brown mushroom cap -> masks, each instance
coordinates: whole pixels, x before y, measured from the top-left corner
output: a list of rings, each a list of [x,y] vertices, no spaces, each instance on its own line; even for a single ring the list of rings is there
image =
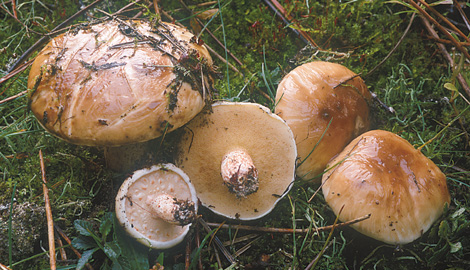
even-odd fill
[[[425,233],[443,212],[445,205],[450,203],[450,196],[447,188],[446,177],[434,163],[404,139],[390,132],[378,130],[374,130],[365,133],[352,141],[338,156],[331,160],[327,167],[331,169],[323,175],[323,193],[327,202],[337,215],[344,204],[339,219],[345,221],[371,214],[370,218],[353,225],[354,229],[368,236],[389,244],[405,244],[413,241]]]
[[[29,75],[28,88],[33,90],[30,97],[32,111],[41,124],[51,133],[71,143],[94,146],[117,146],[146,141],[160,136],[183,125],[192,118],[204,107],[203,88],[200,76],[203,65],[211,66],[212,61],[206,48],[191,41],[192,35],[188,30],[172,24],[160,22],[155,29],[148,22],[135,20],[125,22],[112,20],[97,24],[93,24],[67,32],[51,40],[35,59]],[[199,57],[200,70],[192,71],[200,79],[192,80],[188,76],[184,64],[189,59],[188,55],[194,58]]]
[[[166,216],[158,217],[156,212],[153,209],[153,202],[161,195],[173,197],[181,201],[188,201],[194,206],[194,212],[197,212],[197,199],[195,190],[188,177],[183,171],[172,164],[159,164],[146,169],[142,169],[137,171],[130,177],[124,181],[120,188],[116,197],[115,206],[116,216],[120,223],[129,234],[143,244],[149,247],[157,249],[162,249],[169,248],[176,245],[182,241],[189,230],[190,225],[180,226],[166,220]]]
[[[329,160],[338,153],[354,138],[369,128],[369,110],[368,103],[372,97],[363,80],[350,70],[339,64],[319,61],[304,64],[294,69],[283,78],[278,87],[276,95],[277,106],[274,112],[285,120],[294,134],[300,161],[306,160],[296,169],[297,176],[307,180],[317,177],[324,169]]]
[[[233,219],[250,220],[262,217],[270,212],[278,201],[289,191],[294,180],[296,152],[295,143],[292,133],[286,123],[263,106],[252,103],[241,103],[219,102],[212,105],[212,112],[202,112],[187,124],[178,147],[176,164],[186,172],[191,179],[196,189],[197,195],[202,204],[216,213]],[[235,151],[242,151],[251,157],[247,163],[253,163],[257,171],[258,187],[256,191],[250,190],[245,197],[241,197],[231,192],[224,182],[221,175],[221,163],[226,155]]]

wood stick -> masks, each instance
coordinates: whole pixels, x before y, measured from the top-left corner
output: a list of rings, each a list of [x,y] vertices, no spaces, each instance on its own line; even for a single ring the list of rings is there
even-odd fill
[[[14,70],[10,72],[1,78],[0,79],[0,85],[10,79],[14,76],[20,73],[30,66],[33,63],[34,59],[32,59],[27,62],[23,64]]]
[[[427,3],[426,2],[422,0],[418,0],[418,1],[431,11],[434,14],[447,24],[449,27],[468,42],[470,42],[470,38],[466,36],[463,32],[447,19],[447,18],[437,11]]]
[[[221,41],[217,39],[213,33],[208,29],[206,27],[205,31],[215,40],[217,44],[223,48],[240,66],[243,66],[243,63],[229,50],[224,46]],[[181,0],[179,0],[180,4],[189,12],[193,15],[193,11]],[[204,23],[202,23],[202,21],[196,17],[195,16],[195,20],[203,27],[204,27]]]
[[[219,227],[225,229],[229,229],[229,228],[233,229],[253,231],[261,232],[274,233],[287,233],[289,234],[294,233],[305,234],[311,231],[318,231],[316,232],[331,230],[331,229],[351,225],[370,218],[370,214],[346,222],[335,224],[337,225],[331,225],[317,228],[307,229],[300,229],[280,228],[258,227],[254,226],[242,225],[227,224],[213,223],[206,223],[211,227]]]
[[[447,61],[451,68],[453,69],[455,64],[452,57],[449,53],[444,45],[440,43],[435,44],[437,45],[443,56]],[[467,95],[468,96],[470,96],[470,88],[465,79],[461,73],[460,72],[457,76],[457,80],[458,80],[461,86]],[[431,24],[426,18],[421,16],[421,18],[425,27],[429,33],[429,34],[435,38],[439,38],[439,37],[436,31],[432,28]]]
[[[63,246],[62,240],[58,237],[57,236],[56,240],[59,247],[59,250],[61,258],[62,261],[66,261],[68,260],[67,257],[66,253]]]
[[[45,203],[46,213],[48,232],[49,247],[50,263],[50,268],[53,270],[57,269],[56,268],[55,245],[54,236],[54,226],[52,214],[49,197],[48,190],[46,183],[47,183],[45,175],[45,168],[42,151],[43,150],[39,150],[40,163],[42,179],[43,190]]]
[[[213,237],[213,240],[217,246],[222,252],[230,263],[231,264],[235,263],[236,261],[233,257],[223,245],[221,241],[219,239],[214,233],[212,237]],[[199,222],[206,231],[208,233],[212,232],[211,231],[209,227],[209,223],[206,222],[201,218],[198,219]]]
[[[236,72],[240,74],[242,74],[239,70],[224,58],[213,49],[207,44],[204,44],[204,45],[209,51],[225,64],[228,64],[231,69]],[[160,12],[171,21],[175,21],[175,19],[169,14],[163,10],[160,11]],[[180,23],[176,22],[176,24],[182,27],[184,27],[184,25]]]
[[[69,244],[71,249],[75,254],[78,258],[81,258],[82,256],[79,251],[78,251],[72,246],[71,245],[71,241],[69,237],[62,231],[62,229],[54,224],[54,227],[55,229],[62,238]],[[85,264],[85,265],[89,270],[93,270],[93,267],[88,263]]]
[[[0,104],[7,102],[14,99],[22,96],[26,94],[27,94],[28,91],[26,90],[24,91],[23,91],[13,96],[12,96],[0,101]]]
[[[292,20],[292,17],[287,15],[285,10],[282,6],[277,0],[272,0],[270,1],[268,0],[263,1],[283,20],[286,25],[290,24]],[[296,30],[292,28],[289,28],[293,30],[293,32],[300,36],[302,40],[306,43],[308,43],[314,47],[320,49],[320,48],[315,42],[308,34],[301,30]],[[294,25],[298,26],[298,24],[294,22]]]
[[[460,52],[464,54],[466,58],[470,60],[470,55],[466,49],[466,48],[462,47],[458,41],[441,25],[431,16],[415,2],[412,0],[408,0],[409,3],[420,12],[421,15],[423,16],[436,26],[452,43]]]
[[[12,269],[0,263],[0,270],[12,270]]]

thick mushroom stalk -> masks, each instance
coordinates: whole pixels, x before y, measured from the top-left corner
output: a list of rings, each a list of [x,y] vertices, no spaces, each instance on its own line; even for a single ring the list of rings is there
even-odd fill
[[[229,188],[230,192],[235,194],[237,198],[245,198],[249,195],[257,191],[259,186],[258,171],[255,166],[252,159],[245,151],[241,150],[236,150],[230,152],[223,157],[221,164],[221,175],[225,185]]]
[[[170,195],[164,193],[160,194],[153,198],[148,200],[147,204],[151,206],[151,208],[156,216],[169,223],[182,226],[192,223],[196,217],[196,213],[193,201],[187,200],[180,200]]]

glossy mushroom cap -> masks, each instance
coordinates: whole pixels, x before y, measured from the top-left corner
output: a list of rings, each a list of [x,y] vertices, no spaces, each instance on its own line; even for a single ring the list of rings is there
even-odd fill
[[[164,249],[172,247],[180,243],[188,232],[190,227],[189,223],[194,219],[197,212],[197,199],[195,190],[188,177],[182,170],[171,164],[159,164],[146,169],[138,170],[130,177],[124,181],[120,188],[116,197],[115,206],[116,216],[120,223],[129,234],[143,244],[151,248],[160,249]]]
[[[54,135],[71,143],[93,146],[117,146],[146,141],[158,137],[183,125],[196,115],[205,106],[204,97],[209,98],[209,79],[207,71],[213,63],[206,48],[195,43],[194,37],[188,30],[172,24],[160,22],[153,27],[148,22],[135,20],[123,22],[112,20],[96,24],[84,25],[52,39],[36,58],[31,68],[28,81],[28,88],[32,91],[30,97],[32,111],[44,128]]]
[[[240,103],[221,102],[213,104],[211,112],[202,112],[187,124],[179,144],[175,163],[187,173],[195,187],[198,197],[202,204],[214,212],[232,219],[251,220],[259,218],[269,213],[280,199],[289,191],[294,180],[296,152],[295,143],[292,133],[286,123],[263,106],[252,103]]]
[[[367,132],[355,139],[336,157],[328,165],[329,171],[323,175],[323,193],[327,202],[337,215],[344,204],[339,219],[345,221],[371,214],[370,218],[351,226],[361,233],[383,242],[391,244],[405,244],[413,241],[421,236],[442,214],[446,205],[450,203],[450,196],[447,188],[446,177],[434,163],[409,143],[397,135],[386,131],[376,130]]]
[[[369,129],[369,103],[371,96],[363,80],[350,70],[339,64],[319,61],[304,64],[294,69],[284,77],[278,86],[276,97],[277,105],[274,112],[285,120],[294,134],[300,163],[296,171],[297,175],[305,180],[314,179],[315,182],[320,182],[320,178],[314,178],[322,173],[329,160],[338,153],[354,138],[363,132]]]

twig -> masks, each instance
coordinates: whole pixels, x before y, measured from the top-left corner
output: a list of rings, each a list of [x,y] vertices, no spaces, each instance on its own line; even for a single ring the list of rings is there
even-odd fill
[[[11,14],[9,10],[7,9],[2,5],[0,8],[4,10],[6,12],[18,22],[25,28],[27,33],[30,32],[40,35],[42,33],[37,32],[32,30],[20,20],[17,17],[16,13],[16,9],[14,6],[14,14]],[[12,3],[16,2],[13,0]],[[29,37],[29,34],[26,35]]]
[[[78,258],[81,258],[82,256],[79,251],[78,251],[72,246],[71,245],[71,241],[65,233],[58,226],[54,224],[54,227],[55,229],[58,233],[70,246],[70,247],[75,254]],[[85,264],[85,265],[89,270],[93,270],[93,267],[88,263]]]
[[[455,0],[453,0],[453,6],[456,7],[459,12],[461,16],[464,20],[466,26],[469,31],[470,29],[469,21],[470,23],[470,21],[466,14],[463,10],[460,3]]]
[[[153,4],[155,12],[157,15],[160,15],[160,10],[158,5],[159,1],[160,0],[153,0]]]
[[[40,47],[47,41],[49,37],[47,36],[43,36],[26,51],[22,54],[16,62],[12,65],[8,71],[9,72],[13,71],[14,70],[34,52]],[[85,12],[96,5],[97,4],[103,0],[97,0],[92,3],[71,16],[61,23],[54,28],[53,28],[51,32],[63,28]]]
[[[441,53],[453,70],[454,66],[454,62],[453,59],[449,53],[444,45],[440,43],[437,43],[438,48],[440,49]],[[470,96],[470,88],[465,79],[461,73],[460,72],[457,76],[457,80],[458,80],[461,86],[467,95],[468,96]],[[439,37],[436,31],[432,28],[431,24],[425,17],[421,17],[422,20],[425,27],[429,33],[429,34],[435,38],[439,38]]]
[[[233,264],[237,262],[224,246],[217,236],[214,233],[213,237],[214,241],[218,247],[222,252],[230,263],[231,264]],[[202,218],[198,218],[199,222],[203,227],[206,231],[208,233],[210,233],[211,232],[209,223],[205,222]]]
[[[9,101],[22,96],[26,94],[28,91],[26,90],[24,91],[23,91],[13,96],[12,96],[0,101],[0,104],[2,104]]]
[[[228,228],[234,229],[252,231],[271,233],[281,233],[290,234],[294,233],[305,234],[313,230],[311,229],[300,229],[280,228],[260,227],[244,225],[221,224],[217,223],[206,223],[211,227],[219,227],[225,229],[230,229]],[[370,218],[370,214],[365,215],[365,216],[358,218],[346,222],[335,224],[337,225],[332,225],[321,227],[314,229],[317,232],[330,230],[333,228],[348,226]]]
[[[328,249],[331,244],[331,241],[330,241],[337,224],[340,215],[345,205],[343,205],[339,211],[337,216],[333,224],[330,232],[324,245],[322,249],[316,257],[305,269],[305,270],[309,270],[315,267],[319,260],[323,255],[326,250]]]
[[[385,58],[371,70],[364,76],[366,77],[372,73],[386,61],[396,50],[402,42],[409,31],[414,20],[415,16],[416,13],[413,13],[411,17],[410,21],[408,25],[400,39],[396,44],[393,49],[389,52]]]
[[[200,237],[200,226],[199,222],[197,223],[196,224],[196,248],[199,249],[200,249],[201,240]],[[202,260],[201,256],[198,256],[198,268],[199,270],[203,270],[202,261]]]
[[[186,241],[185,258],[185,270],[189,270],[191,261],[191,242],[189,239]]]
[[[229,50],[224,45],[221,41],[217,39],[213,33],[208,29],[204,30],[215,40],[217,44],[223,48],[240,66],[243,66],[243,63]],[[181,0],[179,0],[179,1],[184,8],[189,12],[193,15],[193,11]],[[204,22],[203,24],[196,16],[195,19],[201,26],[204,26]]]
[[[59,252],[61,256],[61,260],[63,261],[67,261],[67,256],[63,246],[62,240],[58,237],[57,236],[56,240],[59,246]]]
[[[48,229],[49,250],[50,260],[50,268],[53,270],[57,269],[56,268],[55,245],[54,236],[54,226],[52,214],[49,197],[48,190],[46,183],[47,183],[45,175],[45,167],[43,157],[42,150],[39,150],[40,163],[42,179],[43,190],[45,203],[47,223]]]
[[[0,263],[0,270],[12,270],[12,269]]]
[[[444,16],[433,8],[427,3],[425,1],[419,0],[418,1],[431,11],[434,14],[442,20],[447,24],[448,24],[451,29],[457,33],[468,42],[470,42],[470,38],[469,38],[458,28],[452,23]]]
[[[205,47],[214,55],[225,64],[226,64],[234,71],[240,74],[242,73],[234,66],[219,54],[207,44],[204,44]],[[169,14],[163,10],[160,11],[160,12],[171,21],[175,21],[175,19]],[[177,25],[184,27],[181,23],[176,22]]]
[[[415,8],[427,19],[435,25],[443,34],[447,36],[447,37],[458,50],[465,55],[466,58],[470,60],[470,55],[466,49],[460,45],[460,43],[441,25],[431,16],[416,3],[412,0],[408,0],[409,3]]]
[[[229,64],[227,65],[234,71],[240,74],[242,73],[234,66],[219,54],[209,46],[206,44],[205,43],[205,47],[214,55],[225,64]]]
[[[0,85],[10,79],[14,76],[20,73],[30,66],[33,63],[34,59],[32,59],[27,62],[23,64],[14,70],[10,72],[6,75],[1,78],[0,79]]]
[[[286,18],[286,12],[285,10],[280,3],[276,0],[265,0],[264,2],[274,11],[276,15],[280,17],[286,25],[290,25],[292,20],[290,16]],[[290,27],[289,27],[292,31],[300,37],[305,43],[310,44],[314,47],[320,49],[320,48],[308,34],[301,30],[297,30]],[[297,22],[293,24],[297,26]]]
[[[425,36],[428,38],[436,41],[437,42],[445,44],[452,44],[452,42],[446,39],[443,39],[438,37],[430,36]],[[463,46],[470,46],[470,43],[468,42],[458,42]]]
[[[316,264],[324,253],[324,251],[325,251],[331,246],[333,242],[331,241],[329,242],[328,242],[327,246],[322,249],[323,252],[318,253],[317,255],[310,263],[305,269],[306,270],[312,269]]]
[[[134,1],[128,4],[117,11],[118,12],[113,13],[113,15],[117,15],[123,12],[130,7],[140,2],[142,0],[138,0]]]

